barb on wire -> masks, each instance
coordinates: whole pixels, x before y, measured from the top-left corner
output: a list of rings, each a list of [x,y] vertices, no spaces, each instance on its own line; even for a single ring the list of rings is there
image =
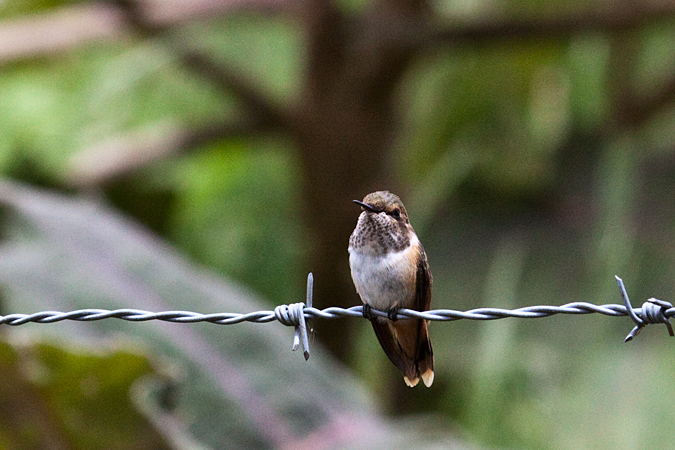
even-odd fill
[[[247,313],[220,313],[204,314],[188,311],[175,311],[153,312],[135,309],[119,309],[115,310],[95,309],[85,309],[68,312],[44,311],[31,314],[11,314],[0,317],[0,324],[15,326],[31,323],[53,323],[66,320],[91,321],[113,318],[135,322],[155,320],[177,323],[207,322],[219,325],[227,325],[245,322],[264,323],[276,321],[295,328],[292,350],[297,350],[301,342],[305,359],[309,359],[309,320],[313,318],[334,319],[345,317],[363,317],[363,306],[356,306],[348,308],[331,307],[319,309],[313,307],[313,276],[308,274],[306,303],[299,303],[277,306],[274,311],[259,311]],[[511,317],[516,318],[538,318],[561,314],[591,314],[596,313],[614,317],[629,315],[636,325],[624,341],[630,341],[648,324],[662,323],[666,325],[670,335],[674,335],[669,318],[675,316],[675,310],[671,303],[652,298],[646,301],[641,308],[633,309],[622,280],[617,275],[616,279],[625,305],[613,304],[597,305],[584,302],[575,302],[557,306],[543,305],[518,308],[512,310],[497,308],[479,308],[466,311],[443,309],[420,311],[402,308],[396,315],[395,319],[408,319],[413,318],[433,321],[478,320],[493,320]],[[389,318],[389,313],[370,308],[370,315]]]
[[[623,281],[620,277],[615,276],[624,304],[629,315],[636,325],[628,335],[623,342],[628,342],[638,335],[642,328],[648,324],[662,323],[666,324],[670,337],[674,336],[673,328],[668,318],[673,315],[672,312],[668,315],[668,311],[672,309],[672,304],[668,302],[653,298],[647,300],[639,311],[634,310],[631,304],[626,290]]]
[[[297,303],[289,305],[280,305],[276,307],[274,312],[276,319],[283,324],[289,326],[295,326],[295,333],[292,348],[292,352],[298,349],[301,341],[303,346],[303,353],[305,360],[308,360],[310,355],[309,351],[308,330],[308,319],[305,318],[304,312],[305,306],[311,309],[313,294],[313,274],[309,272],[307,280],[306,304],[301,303]]]

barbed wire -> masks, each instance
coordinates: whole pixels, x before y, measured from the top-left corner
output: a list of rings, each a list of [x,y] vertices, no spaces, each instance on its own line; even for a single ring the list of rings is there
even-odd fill
[[[332,307],[318,309],[313,307],[313,276],[311,272],[307,279],[306,303],[298,303],[277,306],[273,311],[267,310],[245,313],[220,313],[204,314],[188,311],[173,311],[153,312],[136,309],[82,309],[68,312],[50,311],[43,311],[30,314],[10,314],[0,317],[0,325],[16,326],[31,323],[45,324],[69,320],[86,322],[113,318],[134,322],[141,322],[155,320],[177,323],[190,323],[205,322],[221,325],[230,325],[244,322],[265,323],[276,321],[295,328],[292,350],[297,350],[302,342],[305,360],[309,358],[308,330],[308,321],[313,318],[334,319],[345,317],[382,317],[396,320],[411,319],[422,319],[432,321],[481,320],[494,320],[508,318],[540,318],[560,314],[575,314],[580,315],[597,313],[614,317],[629,316],[636,325],[625,339],[625,343],[631,340],[647,325],[661,323],[666,325],[670,336],[675,336],[669,318],[675,316],[675,309],[671,303],[653,298],[648,299],[640,308],[633,308],[631,304],[622,279],[615,276],[624,305],[612,304],[599,305],[583,302],[575,302],[557,306],[546,305],[522,307],[510,310],[499,308],[478,308],[465,311],[442,309],[419,311],[408,309],[401,309],[394,313],[356,306],[348,308]]]

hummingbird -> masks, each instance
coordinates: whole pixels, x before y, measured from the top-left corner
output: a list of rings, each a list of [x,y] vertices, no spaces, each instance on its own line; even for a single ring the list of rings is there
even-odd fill
[[[387,191],[378,191],[366,195],[363,201],[353,200],[362,210],[349,241],[349,259],[352,279],[364,306],[364,316],[370,320],[379,343],[390,360],[403,373],[405,383],[413,388],[421,378],[426,386],[430,388],[434,378],[432,349],[428,334],[427,321],[420,319],[396,319],[397,310],[404,308],[425,311],[430,308],[432,279],[424,249],[410,223],[405,207],[398,196]],[[370,315],[370,308],[388,312],[388,318]]]

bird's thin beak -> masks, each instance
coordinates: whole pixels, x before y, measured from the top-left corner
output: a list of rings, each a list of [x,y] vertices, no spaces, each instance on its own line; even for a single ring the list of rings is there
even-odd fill
[[[358,200],[353,200],[353,202],[359,205],[367,211],[373,212],[374,213],[378,213],[382,211],[376,208],[372,205],[368,204]]]

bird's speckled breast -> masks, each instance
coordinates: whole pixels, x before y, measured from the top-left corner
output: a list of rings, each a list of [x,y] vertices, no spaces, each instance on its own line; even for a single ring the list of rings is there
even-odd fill
[[[402,251],[410,245],[408,225],[403,223],[393,222],[384,218],[377,214],[362,212],[359,217],[357,225],[350,238],[349,246],[351,251],[352,248],[359,249],[363,252],[375,255],[378,254],[383,254],[390,251]]]
[[[375,253],[367,251],[367,247],[349,247],[351,274],[356,288],[361,297],[363,302],[378,310],[387,310],[391,308],[409,308],[414,307],[417,266],[419,255],[419,239],[413,234],[409,245],[400,250],[383,253]]]

